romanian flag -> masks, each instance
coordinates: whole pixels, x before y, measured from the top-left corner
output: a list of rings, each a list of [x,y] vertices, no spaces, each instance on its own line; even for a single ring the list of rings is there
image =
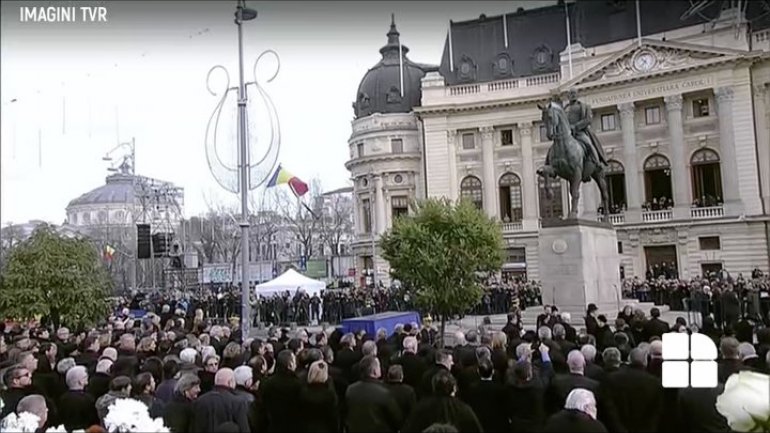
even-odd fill
[[[109,245],[106,245],[104,251],[104,256],[106,260],[112,260],[115,252],[117,251]]]
[[[279,164],[275,172],[271,177],[267,185],[268,188],[283,184],[288,184],[295,196],[300,197],[308,192],[308,185],[285,169]]]

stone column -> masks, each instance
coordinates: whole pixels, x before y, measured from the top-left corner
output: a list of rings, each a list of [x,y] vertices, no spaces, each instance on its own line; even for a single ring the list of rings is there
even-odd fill
[[[682,118],[682,94],[666,96],[664,99],[666,105],[669,135],[670,139],[672,188],[673,192],[674,208],[674,219],[686,219],[690,218],[689,210],[691,205],[691,198],[689,176],[689,164],[685,157],[685,149],[684,134]]]
[[[721,163],[721,172],[723,188],[723,199],[726,215],[739,215],[742,211],[742,202],[740,194],[738,179],[738,171],[736,159],[736,145],[734,141],[733,126],[732,103],[734,96],[733,88],[728,86],[715,89],[715,94],[717,102],[717,111],[720,139]]]
[[[770,213],[770,146],[761,146],[761,143],[770,143],[770,93],[766,84],[760,84],[753,87],[754,96],[755,118],[754,116],[757,148],[758,150],[757,154],[759,163],[759,173],[761,185],[761,193],[765,211],[766,213]]]
[[[618,109],[620,113],[621,127],[623,142],[623,150],[625,177],[626,198],[628,210],[625,215],[626,222],[637,222],[641,221],[641,205],[643,194],[642,182],[637,158],[635,130],[635,107],[633,102],[618,104]]]
[[[385,205],[382,176],[376,175],[374,179],[375,181],[375,213],[376,217],[375,226],[377,235],[384,233],[386,227]]]
[[[497,183],[495,177],[494,154],[494,128],[486,126],[480,128],[481,135],[482,157],[482,176],[483,188],[484,206],[486,214],[493,219],[497,219],[498,212],[497,187]]]
[[[523,223],[522,225],[524,230],[538,230],[538,224],[537,185],[534,163],[532,136],[532,123],[526,122],[518,125],[522,157],[523,217]]]
[[[447,130],[447,151],[449,158],[449,175],[450,185],[449,189],[450,193],[450,199],[453,201],[459,199],[459,183],[457,171],[456,152],[457,130]]]

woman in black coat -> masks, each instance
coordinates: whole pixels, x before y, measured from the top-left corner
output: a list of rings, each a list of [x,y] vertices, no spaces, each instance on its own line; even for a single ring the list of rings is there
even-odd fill
[[[200,392],[200,380],[196,375],[188,373],[182,376],[178,381],[175,387],[173,398],[165,407],[163,413],[163,417],[164,423],[172,433],[186,433],[190,431],[190,426],[193,415],[193,411],[192,406],[193,402],[198,396]]]
[[[338,398],[334,389],[329,383],[329,367],[322,359],[311,364],[307,376],[307,385],[303,387],[300,393],[298,413],[302,413],[301,431],[308,433],[328,433],[340,431]]]

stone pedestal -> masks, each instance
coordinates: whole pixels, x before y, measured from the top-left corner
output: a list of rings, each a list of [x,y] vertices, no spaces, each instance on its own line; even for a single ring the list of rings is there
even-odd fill
[[[617,237],[615,229],[609,224],[586,220],[561,220],[544,222],[539,234],[539,265],[543,304],[555,305],[562,311],[568,311],[573,313],[584,312],[587,304],[594,303],[603,311],[617,310],[621,297],[621,285],[619,273],[620,259],[617,248]]]

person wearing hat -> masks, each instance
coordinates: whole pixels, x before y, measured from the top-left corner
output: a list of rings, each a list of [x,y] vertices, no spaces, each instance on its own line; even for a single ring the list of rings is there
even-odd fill
[[[438,339],[437,340],[438,333],[432,325],[433,321],[432,316],[428,315],[424,317],[422,327],[419,333],[419,338],[420,342],[434,346]]]

